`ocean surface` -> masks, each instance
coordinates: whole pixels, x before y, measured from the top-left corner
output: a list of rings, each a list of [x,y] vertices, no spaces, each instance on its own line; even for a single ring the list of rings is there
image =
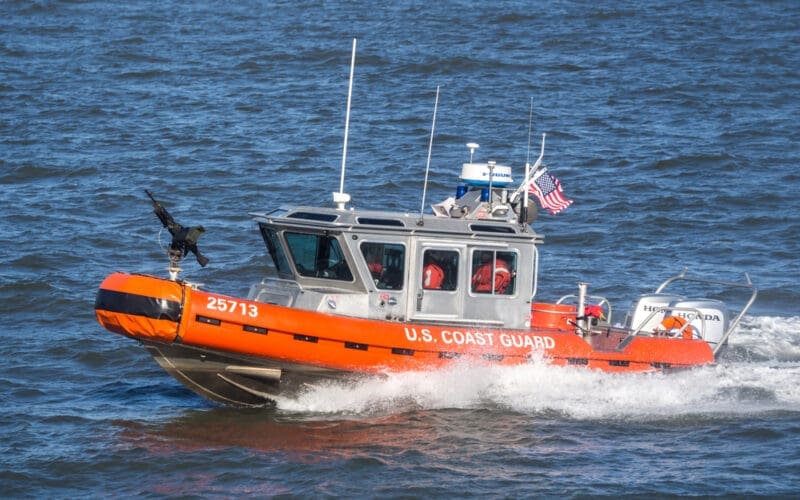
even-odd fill
[[[800,5],[797,1],[653,2],[402,1],[382,3],[326,1],[6,1],[0,3],[0,488],[2,497],[220,496],[348,497],[791,496],[800,496]],[[453,195],[468,141],[481,144],[475,160],[508,163],[520,177],[528,152],[529,108],[533,98],[532,158],[546,133],[545,161],[575,204],[557,216],[542,213],[533,226],[545,235],[538,299],[551,300],[575,291],[579,280],[614,303],[617,311],[685,266],[695,275],[740,282],[746,271],[759,289],[758,299],[732,336],[726,356],[716,365],[673,374],[612,375],[536,363],[512,368],[461,366],[436,374],[408,374],[314,387],[269,409],[242,410],[219,407],[189,392],[160,369],[139,344],[101,329],[92,310],[98,284],[116,270],[166,275],[165,239],[143,190],[150,188],[180,222],[207,228],[199,247],[212,261],[206,269],[187,259],[184,276],[215,291],[241,296],[268,271],[266,250],[248,213],[293,204],[328,204],[339,182],[352,37],[358,38],[345,188],[357,207],[417,211],[420,205],[436,87],[441,86],[427,198],[432,203]],[[719,294],[733,305],[741,295]]]

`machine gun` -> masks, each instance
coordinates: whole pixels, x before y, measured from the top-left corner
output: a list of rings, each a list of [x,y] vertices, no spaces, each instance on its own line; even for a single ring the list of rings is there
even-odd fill
[[[203,226],[185,227],[175,221],[166,209],[157,201],[149,190],[145,190],[146,194],[151,198],[154,209],[154,213],[173,237],[168,250],[168,254],[173,267],[177,269],[177,264],[180,259],[184,257],[190,252],[194,254],[199,264],[204,268],[207,264],[209,259],[201,254],[197,246],[197,241],[205,230]]]

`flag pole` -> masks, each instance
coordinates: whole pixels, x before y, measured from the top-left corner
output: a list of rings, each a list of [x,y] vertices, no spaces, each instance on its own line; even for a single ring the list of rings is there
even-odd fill
[[[523,192],[527,192],[527,186],[531,180],[532,180],[538,177],[536,175],[542,162],[545,148],[546,133],[542,133],[542,141],[540,154],[536,161],[529,170],[529,173],[526,173],[526,177],[522,184],[518,187],[512,195],[514,199],[518,196]]]

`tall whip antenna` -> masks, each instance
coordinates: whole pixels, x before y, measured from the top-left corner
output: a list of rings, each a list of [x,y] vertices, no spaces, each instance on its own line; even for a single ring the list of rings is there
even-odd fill
[[[350,201],[350,196],[344,192],[344,185],[349,128],[350,114],[355,62],[357,42],[357,38],[353,38],[352,54],[351,59],[347,105],[342,161],[341,169],[340,186],[338,192],[333,193],[333,200],[339,210],[344,210],[346,203]]]
[[[437,112],[440,86],[437,85],[433,118],[430,138],[427,159],[425,177],[420,213],[420,218],[417,224],[422,225],[428,179],[430,166],[432,147],[434,136]]]
[[[532,96],[530,101],[529,124],[529,130],[528,139],[527,152],[526,163],[528,164],[530,163],[531,141],[532,131],[533,109],[533,98]]]
[[[529,124],[529,128],[528,141],[527,154],[525,166],[525,184],[527,184],[530,176],[530,161],[531,143],[532,131],[533,109],[533,98],[532,96],[530,101]],[[529,200],[528,186],[526,185],[524,188],[522,205],[520,209],[519,220],[520,224],[525,224],[528,216]]]

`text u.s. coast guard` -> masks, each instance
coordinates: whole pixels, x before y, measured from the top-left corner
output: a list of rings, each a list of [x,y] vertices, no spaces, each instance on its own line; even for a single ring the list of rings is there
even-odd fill
[[[500,332],[465,331],[446,329],[433,330],[426,328],[404,327],[406,339],[412,342],[439,343],[450,345],[465,345],[488,346],[500,345],[505,347],[534,348],[549,350],[555,348],[555,341],[552,337],[544,335],[531,335]]]

